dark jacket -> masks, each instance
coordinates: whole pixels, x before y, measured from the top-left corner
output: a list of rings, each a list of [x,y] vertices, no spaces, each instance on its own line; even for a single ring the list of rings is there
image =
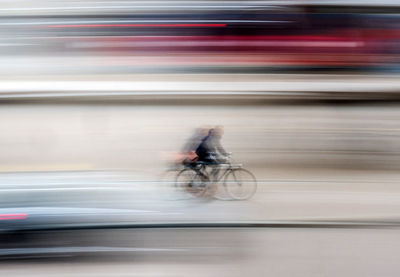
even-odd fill
[[[205,161],[209,159],[211,154],[218,155],[218,154],[227,155],[226,151],[225,151],[220,142],[221,137],[216,135],[214,132],[210,131],[209,135],[208,135],[203,139],[199,145],[196,150],[196,154],[198,155],[200,161]]]

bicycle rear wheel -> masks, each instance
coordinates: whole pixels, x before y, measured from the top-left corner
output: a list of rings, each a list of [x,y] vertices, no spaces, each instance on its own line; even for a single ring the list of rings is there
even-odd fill
[[[224,182],[226,189],[228,193],[233,199],[240,200],[244,200],[248,199],[252,197],[256,191],[257,187],[257,183],[256,179],[252,173],[244,169],[239,168],[237,169],[232,169],[225,177]]]
[[[188,194],[196,197],[200,197],[201,196],[206,192],[207,188],[207,177],[201,175],[196,171],[192,169],[187,168],[180,171],[176,177],[175,185],[178,188],[182,191],[187,193]]]

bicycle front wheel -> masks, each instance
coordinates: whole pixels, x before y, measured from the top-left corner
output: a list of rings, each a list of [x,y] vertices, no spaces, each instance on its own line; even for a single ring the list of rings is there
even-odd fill
[[[198,197],[202,196],[206,191],[207,189],[207,182],[206,177],[201,176],[198,172],[192,169],[182,169],[184,170],[180,171],[176,178],[176,182],[175,183],[176,187],[181,189],[183,191],[193,196]]]
[[[225,186],[228,193],[233,199],[240,200],[245,200],[251,198],[255,194],[257,187],[257,183],[256,179],[252,173],[247,170],[239,168],[240,169],[232,169],[226,176],[224,180]]]

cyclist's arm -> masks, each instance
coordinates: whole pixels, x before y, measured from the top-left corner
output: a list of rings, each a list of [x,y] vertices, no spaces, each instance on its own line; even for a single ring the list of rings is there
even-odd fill
[[[215,147],[218,152],[222,155],[224,156],[228,156],[228,154],[222,146],[220,142],[221,141],[218,141],[215,143]]]

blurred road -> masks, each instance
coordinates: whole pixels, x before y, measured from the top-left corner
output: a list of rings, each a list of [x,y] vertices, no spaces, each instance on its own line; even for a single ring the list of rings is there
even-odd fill
[[[6,261],[1,263],[0,274],[7,276],[101,276],[245,276],[258,276],[262,275],[314,277],[321,276],[363,276],[367,277],[382,276],[397,276],[400,272],[398,260],[400,242],[397,229],[281,229],[220,229],[186,230],[180,229],[168,230],[102,231],[89,233],[94,237],[104,237],[105,233],[114,240],[114,246],[119,244],[126,250],[118,255],[102,255],[98,253],[97,257],[75,259],[68,256],[68,251],[62,257],[43,260]],[[101,243],[103,247],[109,243],[106,239]]]
[[[18,104],[4,105],[0,111],[0,129],[4,131],[0,137],[0,170],[5,173],[0,177],[2,207],[33,206],[86,206],[100,208],[124,208],[151,209],[163,211],[169,206],[172,213],[180,213],[183,218],[190,218],[194,213],[200,218],[208,218],[211,214],[214,218],[265,220],[270,219],[306,217],[398,217],[397,208],[400,203],[397,170],[400,166],[399,111],[397,105],[271,105],[247,106],[191,105],[187,106],[171,105],[135,105],[134,100],[122,105],[118,104]],[[225,134],[222,141],[225,148],[234,153],[234,159],[252,171],[260,182],[256,196],[249,202],[229,202],[213,201],[206,203],[171,201],[174,197],[168,191],[160,193],[159,180],[160,176],[167,168],[173,153],[179,151],[196,126],[225,125]],[[69,172],[84,170],[96,170],[93,174]],[[51,173],[26,173],[25,172],[46,171]]]
[[[53,207],[119,209],[134,209],[150,211],[151,216],[144,214],[140,219],[155,220],[162,218],[169,220],[246,220],[352,218],[399,218],[398,209],[400,203],[399,176],[397,171],[400,165],[399,112],[397,105],[378,104],[368,105],[256,105],[252,106],[192,105],[136,105],[132,100],[122,104],[65,104],[16,103],[3,106],[0,112],[0,128],[3,132],[0,141],[1,156],[0,161],[1,208],[24,207]],[[174,152],[179,151],[196,126],[225,125],[225,134],[222,141],[227,150],[234,153],[234,159],[253,172],[259,181],[259,189],[254,198],[249,201],[181,200],[169,186],[159,182],[162,174],[168,167]]]
[[[347,104],[331,102],[309,103],[263,103],[258,105],[222,104],[211,101],[181,105],[177,102],[173,104],[141,104],[132,99],[117,102],[95,101],[74,102],[62,101],[43,102],[27,101],[4,102],[0,111],[0,172],[0,215],[19,214],[28,216],[17,223],[3,220],[1,226],[37,228],[70,224],[87,225],[103,223],[204,222],[262,222],[274,220],[339,220],[398,221],[400,204],[399,169],[399,110],[396,103],[380,103]],[[274,229],[175,229],[44,231],[24,234],[11,240],[3,238],[0,255],[43,257],[47,260],[8,261],[1,264],[0,274],[16,276],[179,276],[235,276],[269,274],[276,276],[322,276],[377,276],[397,276],[399,271],[396,259],[399,247],[398,228],[326,228]],[[259,188],[253,199],[246,201],[222,201],[211,199],[185,199],[160,179],[174,155],[192,134],[194,127],[225,125],[223,145],[234,154],[234,159],[253,172],[259,181]],[[77,253],[85,257],[74,257]]]
[[[51,219],[45,218],[41,221],[34,221],[28,224],[64,224],[137,222],[138,223],[161,222],[261,222],[275,220],[362,220],[396,221],[400,219],[399,211],[400,205],[400,189],[395,174],[379,173],[358,176],[336,171],[341,174],[319,176],[297,177],[277,177],[269,179],[259,178],[258,191],[250,201],[223,201],[210,198],[194,199],[178,191],[169,183],[164,183],[152,178],[119,172],[104,172],[24,173],[2,174],[0,178],[1,185],[0,196],[2,213],[27,213],[33,216],[52,215]]]

